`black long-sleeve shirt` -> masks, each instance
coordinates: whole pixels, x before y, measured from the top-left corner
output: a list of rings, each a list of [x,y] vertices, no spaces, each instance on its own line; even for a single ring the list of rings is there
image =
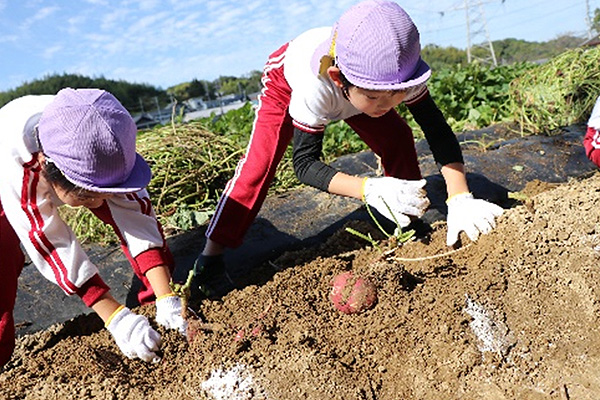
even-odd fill
[[[455,162],[464,163],[459,143],[455,135],[429,93],[426,94],[421,100],[407,107],[423,131],[434,158],[436,162],[443,166]],[[293,162],[295,174],[302,183],[327,191],[330,183],[337,170],[321,161],[321,157],[323,142],[323,134],[310,134],[295,127],[293,138]]]

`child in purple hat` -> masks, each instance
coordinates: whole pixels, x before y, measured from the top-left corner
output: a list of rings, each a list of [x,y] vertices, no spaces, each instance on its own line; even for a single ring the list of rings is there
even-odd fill
[[[12,101],[0,109],[0,125],[3,131],[0,137],[0,253],[3,259],[0,266],[0,367],[8,363],[15,346],[13,312],[17,289],[17,280],[24,265],[24,255],[20,248],[21,243],[35,266],[46,278],[55,283],[68,295],[77,295],[102,318],[122,352],[130,358],[139,358],[145,361],[156,361],[161,338],[144,316],[137,315],[114,299],[95,266],[88,258],[72,231],[59,216],[58,207],[63,204],[87,207],[100,219],[114,228],[123,249],[142,285],[138,297],[141,304],[156,301],[156,320],[160,325],[186,333],[186,323],[181,316],[181,301],[171,290],[169,283],[174,263],[145,189],[151,178],[150,167],[135,150],[136,126],[131,116],[112,94],[98,89],[75,89],[65,88],[55,95],[25,96]]]
[[[495,220],[502,212],[502,207],[473,197],[468,188],[460,146],[454,134],[429,94],[426,83],[430,76],[430,68],[420,57],[419,32],[406,12],[394,1],[368,0],[357,4],[344,13],[333,27],[312,29],[285,44],[271,55],[264,69],[262,81],[263,85],[252,133],[245,156],[238,165],[233,178],[227,184],[207,231],[207,241],[199,260],[206,274],[223,267],[222,255],[225,249],[239,247],[246,232],[262,205],[278,165],[289,143],[293,141],[293,163],[296,174],[301,182],[331,193],[361,199],[392,221],[397,220],[402,227],[407,226],[413,218],[422,216],[429,205],[419,167],[411,129],[394,108],[404,102],[422,129],[446,183],[448,198],[448,226],[447,245],[455,245],[460,231],[465,231],[471,240],[476,240],[480,233],[488,233],[495,225]],[[344,120],[381,159],[386,176],[363,178],[349,175],[336,170],[320,161],[325,126],[331,121]]]

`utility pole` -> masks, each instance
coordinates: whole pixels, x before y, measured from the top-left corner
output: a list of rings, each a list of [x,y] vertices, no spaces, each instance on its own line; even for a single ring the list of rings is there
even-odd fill
[[[493,46],[490,38],[484,11],[482,0],[464,0],[464,5],[466,16],[467,42],[467,60],[469,64],[476,58],[480,61],[486,63],[491,63],[494,67],[498,66]],[[476,48],[482,48],[486,50],[488,55],[484,57],[476,57],[473,51]]]
[[[469,0],[464,0],[465,6],[464,5],[466,17],[467,40],[467,49],[466,47],[467,55],[467,62],[470,64],[472,60],[471,49],[471,34],[470,27],[469,6]]]
[[[158,99],[156,95],[154,98],[158,114],[158,117],[161,124],[163,123],[162,119],[163,119],[161,111],[158,100]]]
[[[586,23],[588,30],[588,41],[590,38],[591,40],[593,36],[592,33],[592,19],[590,13],[590,9],[589,0],[586,0]]]

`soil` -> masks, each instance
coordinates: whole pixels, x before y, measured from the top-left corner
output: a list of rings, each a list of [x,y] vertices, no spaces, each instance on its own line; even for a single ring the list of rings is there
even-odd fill
[[[600,211],[600,172],[561,184],[533,180],[525,185],[515,204],[500,217],[495,230],[472,244],[464,235],[456,249],[445,246],[445,223],[437,222],[405,244],[393,243],[368,221],[351,221],[318,245],[287,252],[254,272],[267,278],[261,283],[232,291],[220,300],[204,300],[193,307],[197,315],[191,318],[187,337],[155,327],[162,334],[161,361],[153,365],[123,357],[98,317],[87,314],[19,338],[13,359],[0,371],[0,399],[129,399],[276,400],[433,399],[539,400],[600,399]],[[332,279],[339,273],[350,270],[373,281],[377,289],[377,303],[362,313],[347,315],[336,310],[329,299]],[[346,230],[347,226],[378,240],[378,248]],[[155,326],[153,305],[135,309],[148,317]]]

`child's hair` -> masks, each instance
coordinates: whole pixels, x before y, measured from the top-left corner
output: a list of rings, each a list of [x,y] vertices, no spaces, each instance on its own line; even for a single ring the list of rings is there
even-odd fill
[[[342,92],[347,101],[348,99],[349,93],[349,89],[354,86],[345,76],[340,70],[340,80],[342,83]]]
[[[41,167],[41,171],[42,175],[50,184],[57,185],[67,193],[81,192],[79,191],[85,190],[77,186],[68,180],[56,165],[47,157],[45,157],[45,160]]]

